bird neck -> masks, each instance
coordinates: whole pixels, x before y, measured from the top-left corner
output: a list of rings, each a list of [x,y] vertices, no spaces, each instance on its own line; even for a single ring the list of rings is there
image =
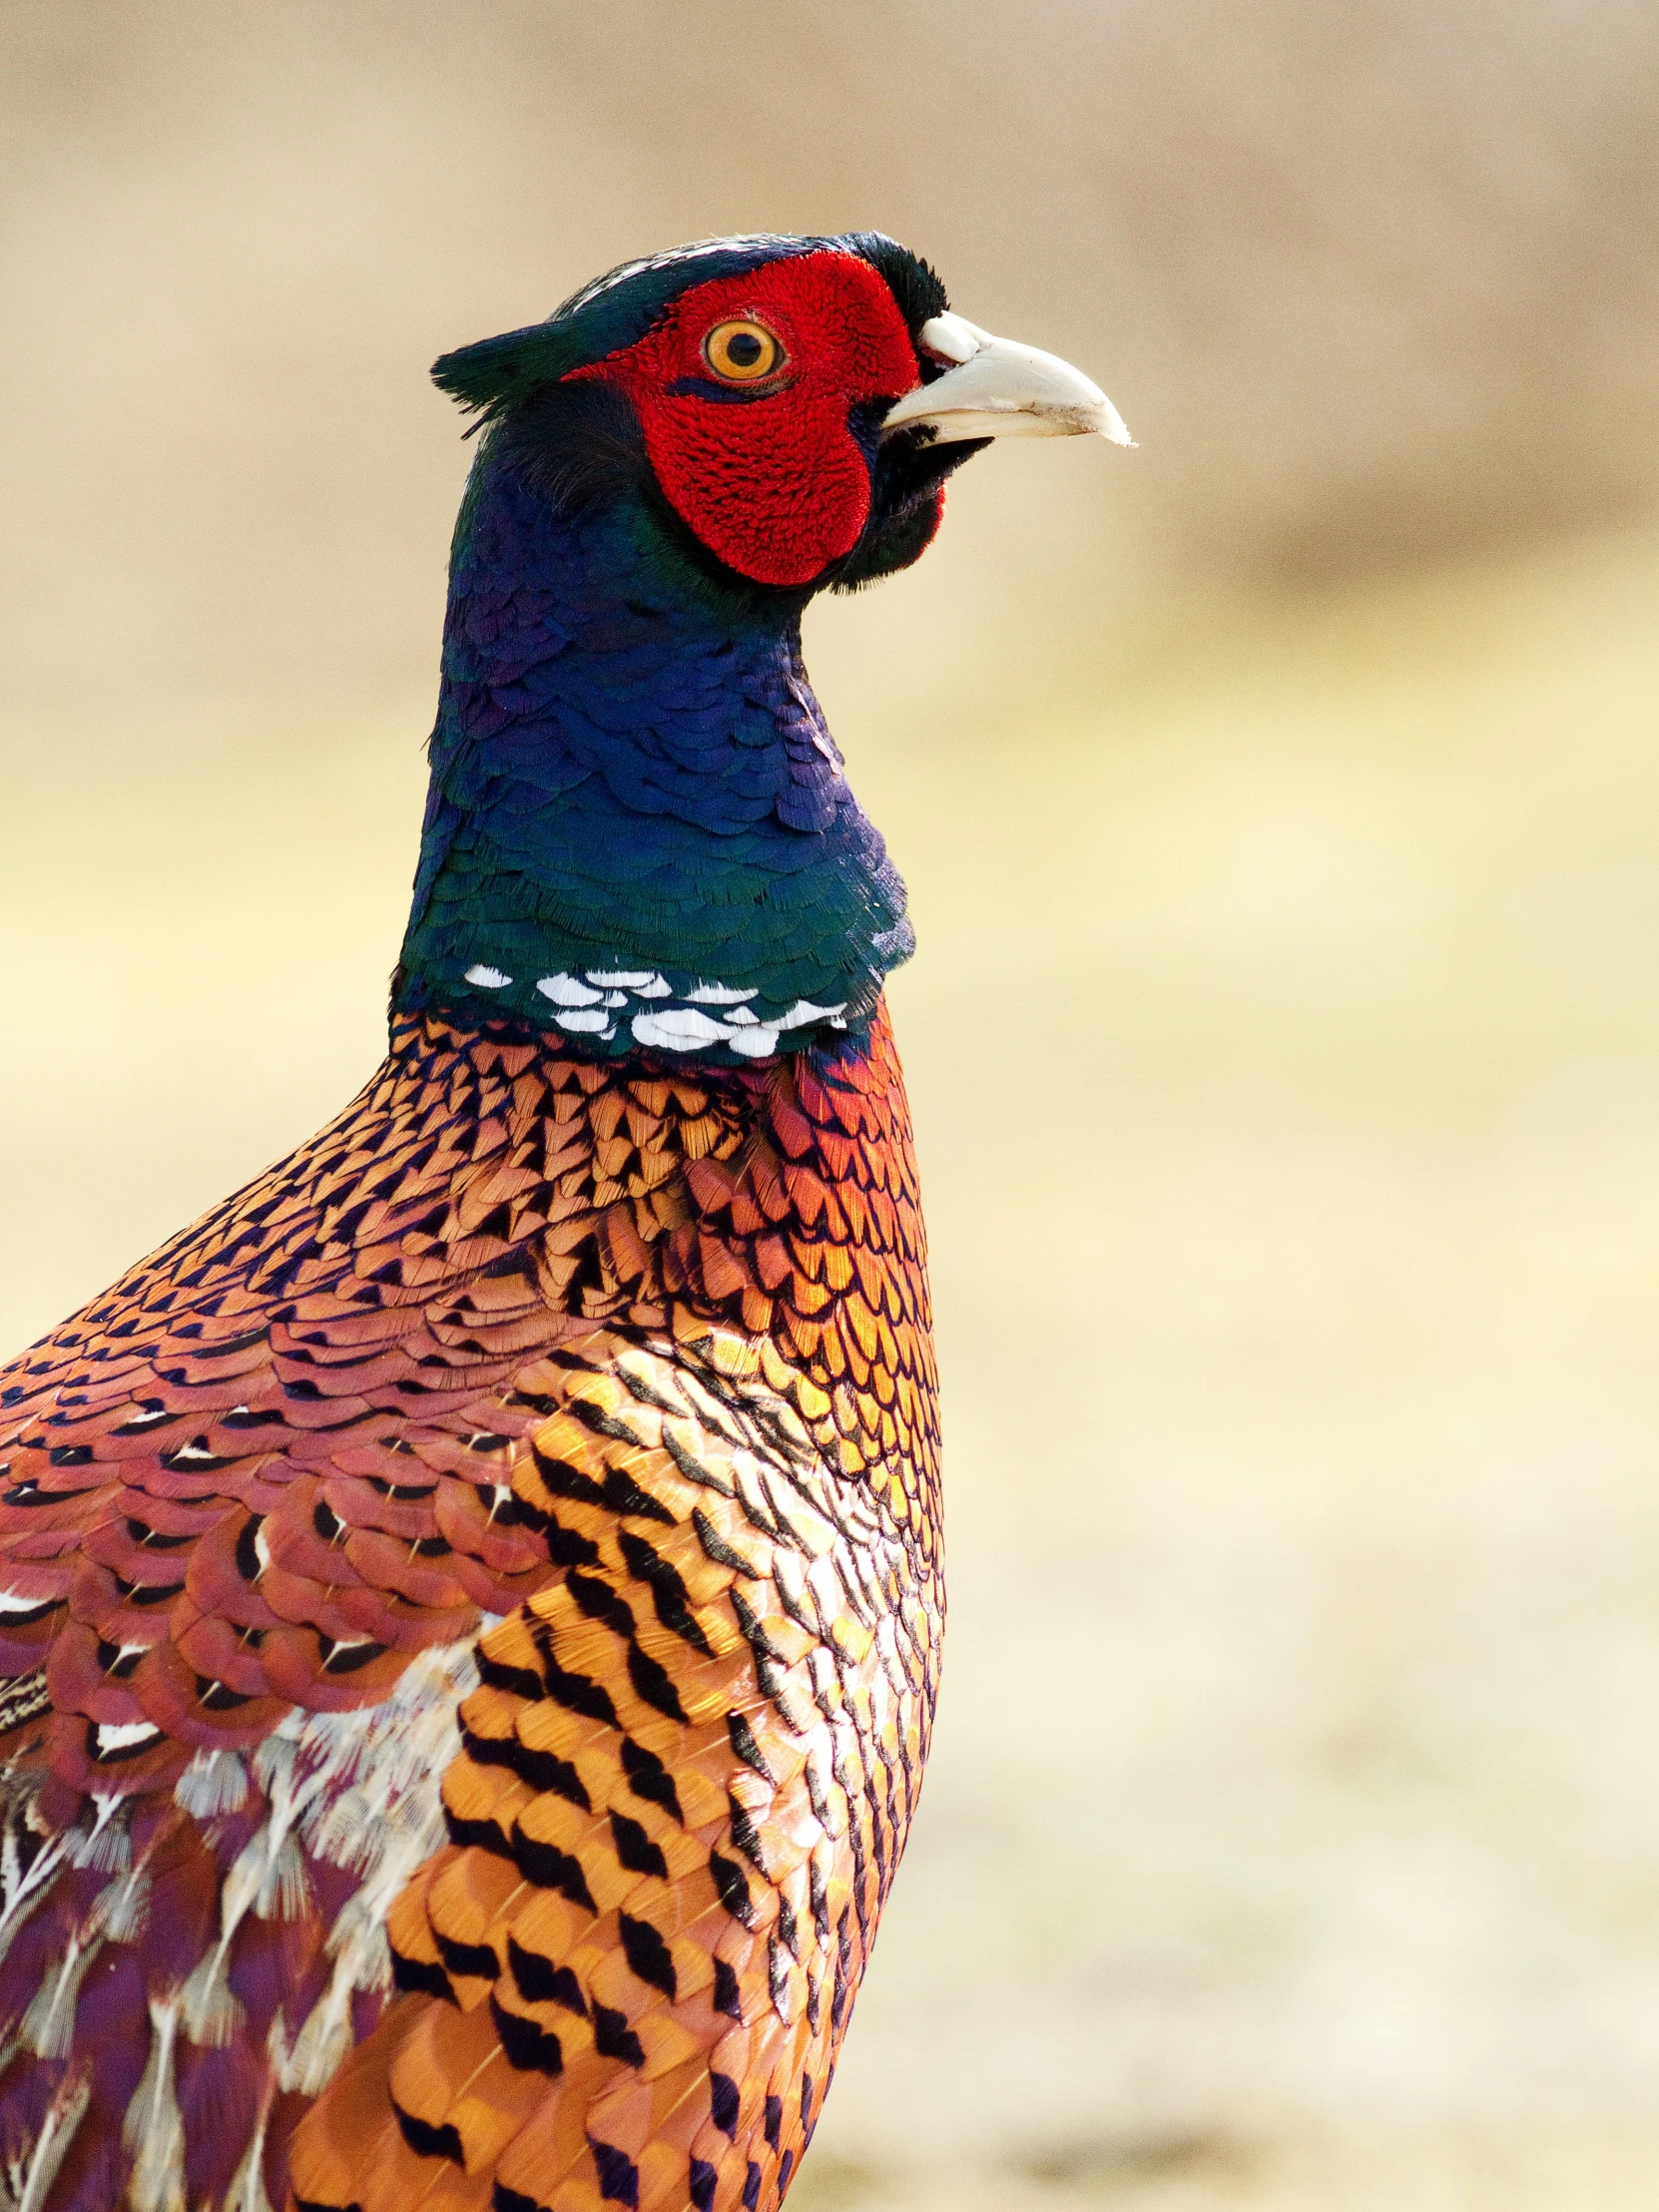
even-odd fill
[[[798,601],[768,607],[721,596],[631,500],[566,514],[518,461],[484,452],[463,505],[452,559],[438,719],[430,744],[431,780],[411,914],[393,994],[393,1011],[513,1019],[560,1033],[577,1049],[613,1055],[645,1047],[734,1065],[866,1028],[886,973],[913,949],[901,881],[852,794],[801,661]]]

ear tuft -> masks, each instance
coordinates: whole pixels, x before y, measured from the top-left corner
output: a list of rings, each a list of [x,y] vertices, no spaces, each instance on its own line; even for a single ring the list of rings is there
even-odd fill
[[[434,382],[469,411],[490,421],[546,385],[557,382],[577,361],[581,352],[569,327],[544,322],[479,341],[440,356],[430,371]]]
[[[941,279],[931,266],[882,233],[845,234],[837,243],[871,265],[887,283],[914,338],[926,320],[948,310],[948,299]]]

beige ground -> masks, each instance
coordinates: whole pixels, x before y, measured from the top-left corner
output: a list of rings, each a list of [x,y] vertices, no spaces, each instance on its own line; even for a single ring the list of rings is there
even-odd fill
[[[924,1149],[949,1402],[954,1607],[945,1706],[928,1796],[823,2132],[794,2203],[808,2212],[1105,2204],[1132,2212],[1438,2212],[1648,2204],[1659,2164],[1659,620],[1658,539],[1597,544],[1331,602],[1172,624],[1125,665],[1112,697],[928,723],[909,689],[848,658],[849,624],[903,634],[879,603],[830,611],[816,656],[833,720],[914,886],[924,950],[895,993]],[[0,1337],[17,1344],[323,1116],[369,1067],[413,849],[423,699],[362,721],[273,732],[252,708],[169,731],[9,727],[0,856]]]

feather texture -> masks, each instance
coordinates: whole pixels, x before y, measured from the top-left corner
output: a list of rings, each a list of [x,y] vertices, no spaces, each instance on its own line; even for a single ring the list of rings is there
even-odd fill
[[[814,2112],[768,2127],[766,2098],[796,2067],[822,2088],[918,1782],[934,1679],[938,1597],[936,1433],[920,1220],[901,1081],[884,1020],[842,1049],[734,1070],[587,1062],[510,1028],[464,1032],[433,1016],[399,1023],[385,1068],[337,1121],[1,1374],[0,1652],[10,1676],[0,1768],[8,1830],[0,1870],[0,2009],[11,2055],[0,2074],[0,2161],[56,2212],[132,2201],[281,2205],[292,2128],[403,1980],[409,1992],[328,2092],[310,2127],[305,2201],[366,2204],[357,2133],[375,2097],[401,2160],[447,2175],[451,2102],[491,2034],[500,2155],[539,2172],[544,2138],[603,2187],[579,2113],[605,2097],[615,2143],[655,2192],[692,2189],[691,2135],[671,2185],[648,2120],[665,2050],[681,2095],[718,2073],[743,2085],[741,2124],[696,2134],[713,2204],[742,2203],[753,2165],[780,2195]],[[531,1995],[567,1968],[583,1986],[579,2009]]]

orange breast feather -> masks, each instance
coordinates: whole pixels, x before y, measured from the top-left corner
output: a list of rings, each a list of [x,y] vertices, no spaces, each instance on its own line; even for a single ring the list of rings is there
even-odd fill
[[[934,1693],[940,1609],[935,1400],[919,1216],[902,1085],[883,1018],[863,1049],[729,1071],[617,1070],[502,1032],[453,1032],[433,1018],[399,1024],[388,1063],[341,1118],[0,1375],[0,1791],[8,1832],[0,1869],[0,2160],[35,2180],[40,2212],[184,2202],[252,2207],[302,2204],[772,2207],[810,2135],[916,1795]]]

